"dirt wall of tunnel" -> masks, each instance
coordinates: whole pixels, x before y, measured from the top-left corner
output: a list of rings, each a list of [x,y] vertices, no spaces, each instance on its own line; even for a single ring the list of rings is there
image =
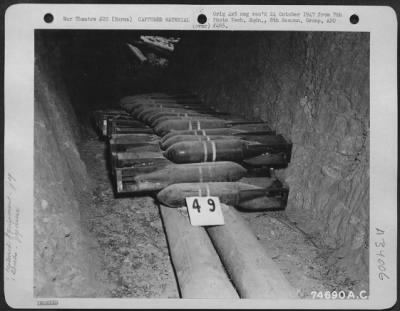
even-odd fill
[[[45,45],[38,39],[36,48],[35,61],[34,157],[34,195],[35,199],[34,210],[34,294],[38,297],[89,297],[101,294],[101,287],[95,274],[100,263],[94,250],[96,246],[93,239],[89,239],[80,212],[90,204],[89,194],[90,184],[84,163],[81,161],[77,146],[80,137],[79,128],[62,76],[60,66],[62,62],[60,55],[62,46],[49,42]]]
[[[290,187],[290,193],[287,214],[307,232],[317,236],[321,246],[332,251],[330,259],[336,268],[344,268],[352,279],[363,279],[368,273],[369,205],[369,33],[304,33],[300,32],[252,33],[233,33],[227,32],[210,35],[200,34],[191,38],[184,38],[175,56],[181,63],[172,71],[175,77],[180,77],[179,83],[196,92],[208,104],[250,119],[254,118],[268,121],[274,130],[283,134],[293,142],[292,161],[287,169],[278,172]]]

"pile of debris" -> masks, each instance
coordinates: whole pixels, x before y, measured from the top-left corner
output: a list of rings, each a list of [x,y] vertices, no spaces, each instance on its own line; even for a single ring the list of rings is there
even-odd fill
[[[175,44],[179,42],[181,38],[176,38],[172,37],[168,38],[157,36],[146,36],[142,35],[138,40],[136,40],[132,43],[127,43],[127,45],[130,50],[140,63],[148,63],[154,66],[166,67],[168,64],[168,58],[175,49]]]

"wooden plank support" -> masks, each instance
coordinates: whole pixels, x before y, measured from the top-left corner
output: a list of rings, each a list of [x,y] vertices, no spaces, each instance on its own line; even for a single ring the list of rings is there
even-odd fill
[[[234,299],[240,298],[229,279],[213,246],[203,227],[195,227],[190,224],[188,216],[185,214],[186,210],[170,208],[160,204],[160,209],[165,228],[173,264],[174,266],[182,298]]]
[[[224,226],[215,226],[205,227],[221,259],[241,298],[268,299],[282,299],[297,298],[296,290],[291,285],[280,270],[278,265],[270,258],[267,252],[257,239],[238,211],[234,208],[221,203],[225,222]]]
[[[120,170],[116,170],[116,189],[118,193],[120,193],[124,191],[124,189],[122,179],[122,174]]]

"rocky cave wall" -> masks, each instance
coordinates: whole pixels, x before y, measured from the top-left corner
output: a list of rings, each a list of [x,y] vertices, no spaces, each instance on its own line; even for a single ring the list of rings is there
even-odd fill
[[[85,165],[81,160],[77,147],[80,137],[79,127],[65,85],[62,72],[62,50],[65,46],[51,41],[41,40],[40,34],[36,33],[35,66],[34,155],[34,195],[35,199],[34,212],[34,292],[36,297],[88,297],[98,295],[102,291],[95,274],[96,268],[99,264],[93,243],[84,228],[81,212],[90,202],[88,191],[90,187]]]
[[[301,228],[317,237],[321,246],[331,252],[330,259],[334,267],[346,269],[351,279],[362,279],[368,275],[369,204],[369,33],[274,32],[264,33],[203,33],[192,37],[186,36],[175,53],[177,66],[172,70],[173,77],[179,77],[180,86],[193,90],[201,96],[206,103],[224,111],[229,111],[250,119],[261,119],[267,121],[273,128],[293,142],[292,160],[288,168],[277,173],[291,186],[287,214]]]

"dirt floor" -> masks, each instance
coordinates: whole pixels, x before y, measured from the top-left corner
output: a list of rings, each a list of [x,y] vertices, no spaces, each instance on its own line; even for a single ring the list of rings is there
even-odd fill
[[[80,147],[81,156],[85,163],[93,185],[93,204],[88,208],[83,217],[88,228],[97,239],[100,254],[103,264],[103,281],[107,289],[106,297],[132,298],[179,298],[179,292],[169,254],[165,235],[157,205],[151,197],[121,198],[115,198],[109,176],[106,158],[106,143],[100,140],[94,131],[88,131],[84,140]],[[308,236],[289,220],[284,211],[274,212],[242,213],[257,237],[291,283],[298,291],[299,298],[311,298],[311,291],[341,290],[348,291],[355,285],[348,281],[343,273],[332,269],[332,262],[328,262],[330,251],[319,247],[317,237]]]
[[[100,140],[95,133],[91,132],[84,143],[80,146],[82,157],[87,166],[88,172],[95,186],[93,194],[93,204],[90,208],[92,212],[86,214],[89,229],[97,238],[104,267],[104,281],[107,285],[109,297],[125,298],[129,297],[158,298],[179,298],[179,293],[168,251],[167,243],[158,208],[151,197],[125,198],[115,198],[107,167],[105,147],[106,143]]]
[[[271,258],[278,264],[280,268],[292,285],[297,289],[299,298],[312,298],[312,291],[338,291],[343,291],[347,292],[352,289],[354,284],[348,281],[343,272],[332,268],[335,266],[328,260],[331,250],[319,247],[318,242],[318,238],[309,236],[288,219],[284,211],[280,212],[242,213],[243,218],[247,220],[250,226],[258,239],[266,249]]]

